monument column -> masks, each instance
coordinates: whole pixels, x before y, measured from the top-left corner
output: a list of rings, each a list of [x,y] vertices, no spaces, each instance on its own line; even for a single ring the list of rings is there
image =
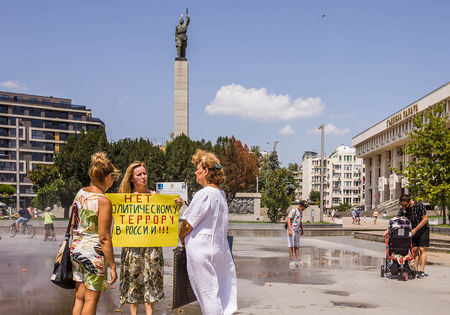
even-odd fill
[[[174,137],[175,137],[183,133],[187,136],[189,136],[189,104],[188,81],[188,60],[175,60],[174,65]]]

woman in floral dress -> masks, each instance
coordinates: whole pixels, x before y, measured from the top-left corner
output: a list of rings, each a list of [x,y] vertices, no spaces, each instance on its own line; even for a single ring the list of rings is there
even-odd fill
[[[147,315],[153,314],[154,303],[161,302],[164,298],[163,284],[164,266],[163,252],[161,247],[123,247],[121,256],[120,277],[120,304],[129,304],[131,314],[137,314],[138,310],[139,304],[144,304]],[[147,181],[148,177],[146,168],[144,163],[136,161],[130,164],[122,181],[119,189],[119,193],[152,193],[147,187]],[[175,200],[181,207],[182,200],[179,198]]]
[[[104,194],[112,185],[114,181],[118,176],[118,171],[106,157],[105,153],[96,153],[91,156],[91,166],[89,172],[92,185],[82,188],[77,194],[73,203],[73,238],[70,251],[73,268],[73,278],[76,282],[76,295],[72,314],[95,314],[98,301],[102,290],[106,289],[108,284],[112,284],[117,280],[117,276],[111,239],[112,207],[109,199]],[[110,269],[110,281],[107,282],[107,265]]]

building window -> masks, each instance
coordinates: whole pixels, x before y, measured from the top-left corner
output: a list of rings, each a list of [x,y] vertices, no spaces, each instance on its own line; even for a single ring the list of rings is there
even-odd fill
[[[4,95],[0,94],[0,100],[9,100],[9,96],[8,95]]]
[[[32,161],[40,161],[38,162],[44,161],[44,154],[42,153],[32,152]]]
[[[68,134],[66,133],[59,133],[59,140],[66,141],[68,137]]]
[[[71,115],[73,115],[73,120],[82,120],[82,114],[77,112],[75,112]]]
[[[0,128],[0,136],[4,136],[5,137],[9,136],[9,129],[7,128]]]
[[[32,116],[40,117],[41,115],[41,109],[37,108],[29,108],[29,115]]]
[[[46,143],[45,146],[45,150],[50,151],[54,151],[55,149],[55,145],[52,143]]]
[[[48,99],[42,99],[42,104],[50,104],[50,100]]]
[[[42,128],[43,126],[43,121],[39,119],[31,119],[31,126],[33,127]]]
[[[55,140],[55,136],[54,132],[45,132],[45,140]]]
[[[56,118],[56,112],[54,111],[49,110],[45,110],[45,117],[52,118]]]
[[[37,103],[38,101],[38,99],[36,98],[30,98],[29,101],[33,103]]]
[[[31,141],[32,149],[43,149],[43,143],[39,142]]]
[[[0,113],[8,113],[8,106],[4,105],[0,105]]]
[[[59,112],[59,118],[62,119],[68,119],[68,113],[66,112]]]
[[[24,115],[25,111],[24,107],[20,106],[13,106],[13,110],[12,112],[13,114]]]
[[[35,139],[44,139],[44,132],[39,130],[32,130],[32,138]]]
[[[73,126],[73,130],[76,131],[81,131],[82,129],[82,124],[74,123]]]

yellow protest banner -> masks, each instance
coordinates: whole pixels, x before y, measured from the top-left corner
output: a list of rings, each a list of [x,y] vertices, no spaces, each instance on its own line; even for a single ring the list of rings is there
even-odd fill
[[[114,226],[112,236],[113,247],[155,247],[178,246],[178,240],[179,207],[174,201],[177,195],[171,195],[123,193],[109,193],[105,195],[112,201],[112,213],[114,222]]]

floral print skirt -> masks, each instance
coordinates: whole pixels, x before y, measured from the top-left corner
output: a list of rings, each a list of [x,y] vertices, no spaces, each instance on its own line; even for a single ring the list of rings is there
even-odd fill
[[[161,247],[123,247],[121,255],[120,278],[120,304],[131,304],[140,303],[138,304],[161,302],[164,298],[163,284],[164,266],[163,252]]]

